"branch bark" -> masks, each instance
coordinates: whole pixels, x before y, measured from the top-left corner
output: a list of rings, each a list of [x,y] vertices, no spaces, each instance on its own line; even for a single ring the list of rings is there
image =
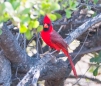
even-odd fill
[[[67,36],[65,40],[66,40],[67,44],[70,44],[73,40],[77,38],[89,29],[93,27],[92,26],[96,25],[97,23],[101,22],[101,14],[98,14],[98,15],[94,17],[91,19],[90,19],[86,22],[80,26],[76,29],[75,28],[75,32],[74,30],[73,32],[68,35],[70,36]]]
[[[8,59],[6,58],[5,57],[3,53],[1,51],[0,53],[0,86],[10,86],[11,82],[11,65]]]
[[[7,23],[4,23],[2,29],[2,34],[0,36],[0,47],[3,51],[7,59],[11,61],[11,64],[12,62],[14,67],[16,67],[14,68],[19,67],[19,69],[24,71],[28,71],[33,63],[32,60],[31,58],[30,60],[30,58],[26,53],[19,45],[17,41],[13,35],[8,28],[6,24]]]

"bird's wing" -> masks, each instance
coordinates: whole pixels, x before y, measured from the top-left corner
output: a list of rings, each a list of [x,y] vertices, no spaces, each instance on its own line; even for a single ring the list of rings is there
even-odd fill
[[[50,37],[51,41],[59,47],[62,48],[67,48],[68,46],[64,40],[61,36],[62,35],[59,35],[54,29],[52,33],[51,31]]]

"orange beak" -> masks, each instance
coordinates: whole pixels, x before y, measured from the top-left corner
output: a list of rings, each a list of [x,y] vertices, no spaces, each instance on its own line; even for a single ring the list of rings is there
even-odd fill
[[[45,22],[44,27],[44,28],[48,28],[48,26]]]

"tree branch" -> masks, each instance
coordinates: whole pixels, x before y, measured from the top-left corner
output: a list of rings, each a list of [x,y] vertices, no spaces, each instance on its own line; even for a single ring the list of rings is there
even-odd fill
[[[5,57],[3,53],[2,52],[1,50],[0,53],[0,86],[10,86],[11,80],[11,65],[8,59],[6,58]]]
[[[26,57],[28,55],[26,54],[25,53],[21,48],[21,47],[17,45],[19,45],[17,41],[16,41],[14,37],[10,31],[11,30],[8,30],[7,26],[4,22],[4,24],[2,28],[2,34],[0,36],[0,46],[3,50],[8,59],[13,63],[25,63],[27,59]]]
[[[66,40],[67,44],[70,44],[73,40],[77,38],[85,32],[90,28],[92,28],[92,26],[100,22],[101,22],[101,14],[98,14],[98,15],[89,20],[80,26],[71,33],[70,32],[69,36],[67,36],[65,40]]]
[[[83,55],[89,53],[95,52],[101,50],[101,46],[94,48],[85,50],[79,51],[81,52],[77,55]],[[72,57],[73,57],[79,52],[74,52],[70,54]],[[60,57],[64,57],[66,55],[62,54],[57,55],[58,59]]]
[[[33,59],[29,59],[31,58],[26,54],[27,53],[23,51],[25,50],[22,50],[17,41],[13,35],[7,27],[6,23],[4,23],[2,29],[2,34],[0,36],[0,47],[3,51],[6,57],[6,58],[10,60],[14,67],[17,66],[15,67],[20,66],[18,67],[22,69],[20,70],[27,71],[28,71],[33,63],[32,60]]]
[[[79,79],[80,78],[88,79],[97,83],[101,84],[101,81],[95,78],[90,77],[86,76],[78,75]],[[76,78],[74,76],[70,75],[69,78]]]

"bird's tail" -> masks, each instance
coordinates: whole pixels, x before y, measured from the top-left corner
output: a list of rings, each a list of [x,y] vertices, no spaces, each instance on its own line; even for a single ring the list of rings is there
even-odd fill
[[[74,74],[77,79],[77,73],[73,62],[71,58],[71,57],[66,49],[62,49],[64,53],[68,58],[71,66]]]

